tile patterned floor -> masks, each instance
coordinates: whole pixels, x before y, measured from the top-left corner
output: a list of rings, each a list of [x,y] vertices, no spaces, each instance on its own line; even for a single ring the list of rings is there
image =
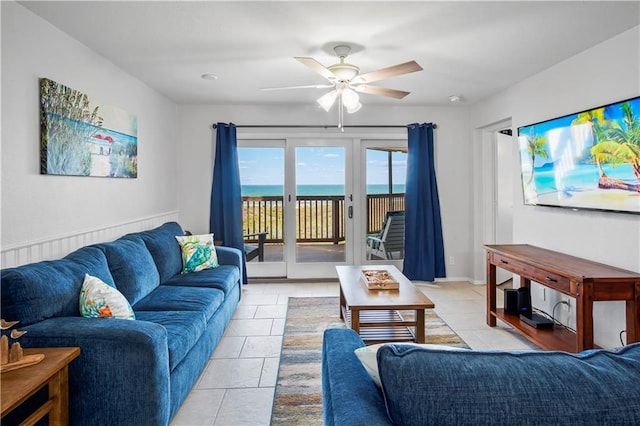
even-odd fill
[[[218,425],[222,426],[269,425],[279,362],[279,355],[284,327],[288,297],[309,297],[338,296],[339,288],[337,283],[310,283],[289,284],[251,284],[245,287],[242,300],[221,341],[212,355],[208,364],[172,422],[170,426]],[[537,348],[502,323],[492,329],[485,324],[485,287],[464,282],[444,282],[440,283],[415,283],[435,304],[438,315],[454,329],[466,343],[474,349],[498,349],[515,350]]]

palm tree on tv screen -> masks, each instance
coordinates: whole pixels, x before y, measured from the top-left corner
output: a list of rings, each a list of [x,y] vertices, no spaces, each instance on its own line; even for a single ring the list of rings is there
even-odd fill
[[[530,177],[526,184],[530,184],[533,180],[534,176],[534,169],[536,155],[546,159],[548,158],[548,154],[545,148],[548,139],[544,136],[535,135],[534,129],[532,126],[530,134],[527,138],[527,152],[531,159],[532,168]]]
[[[598,186],[604,189],[620,189],[640,192],[640,118],[636,117],[629,102],[625,102],[621,106],[624,126],[618,121],[605,119],[593,126],[598,138],[598,143],[591,148],[591,153],[597,162],[600,175]],[[632,184],[607,176],[601,166],[603,162],[615,167],[621,164],[630,163],[634,173],[639,183]]]

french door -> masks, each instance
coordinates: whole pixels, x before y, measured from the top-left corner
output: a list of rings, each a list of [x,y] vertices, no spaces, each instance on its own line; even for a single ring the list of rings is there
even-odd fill
[[[288,278],[332,277],[336,275],[335,265],[352,263],[353,253],[351,238],[353,230],[353,177],[351,172],[352,156],[352,144],[350,139],[297,138],[287,140],[288,163],[287,196],[285,213],[290,219],[286,221],[287,273]]]
[[[386,258],[373,256],[369,261],[367,254],[367,235],[380,232],[385,213],[390,210],[402,210],[404,206],[404,184],[406,164],[406,137],[379,139],[366,139],[347,137],[313,137],[306,136],[277,139],[257,138],[239,138],[238,147],[243,200],[243,222],[246,244],[258,245],[260,233],[266,234],[263,259],[255,258],[246,265],[250,277],[327,278],[336,277],[335,266],[368,263],[388,263],[401,265],[401,250]]]

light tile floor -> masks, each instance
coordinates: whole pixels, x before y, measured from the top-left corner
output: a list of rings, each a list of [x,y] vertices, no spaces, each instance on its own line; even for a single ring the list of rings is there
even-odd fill
[[[278,370],[281,345],[288,297],[310,297],[339,296],[338,283],[309,283],[289,284],[251,284],[244,287],[242,299],[221,341],[212,355],[208,364],[172,422],[171,426],[222,425],[226,426],[245,425],[269,425]],[[485,286],[475,285],[465,282],[444,282],[440,283],[415,283],[434,302],[436,313],[473,349],[493,349],[516,350],[537,348],[511,329],[499,322],[496,328],[487,327],[485,319],[486,311]],[[498,303],[503,298],[498,294]]]

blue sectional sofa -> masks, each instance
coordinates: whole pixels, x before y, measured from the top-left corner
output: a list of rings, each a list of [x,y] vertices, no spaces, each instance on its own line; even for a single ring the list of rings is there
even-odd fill
[[[617,351],[591,350],[576,354],[560,352],[528,351],[519,352],[428,349],[421,347],[391,344],[381,347],[377,352],[378,369],[382,386],[377,386],[354,353],[355,349],[365,346],[359,336],[350,329],[329,329],[324,332],[322,360],[323,405],[325,425],[373,426],[382,425],[568,425],[640,425],[640,343],[631,344]]]
[[[219,267],[182,275],[182,259],[180,247],[175,237],[185,233],[178,223],[170,222],[151,230],[126,235],[114,241],[83,247],[61,259],[30,264],[1,271],[1,299],[2,319],[20,321],[18,328],[27,332],[20,340],[23,347],[79,346],[82,354],[69,365],[69,397],[70,423],[74,425],[165,425],[170,422],[208,361],[231,318],[241,297],[242,253],[234,248],[216,247]],[[79,292],[87,273],[114,287],[126,297],[135,314],[135,320],[81,317],[79,311]]]

